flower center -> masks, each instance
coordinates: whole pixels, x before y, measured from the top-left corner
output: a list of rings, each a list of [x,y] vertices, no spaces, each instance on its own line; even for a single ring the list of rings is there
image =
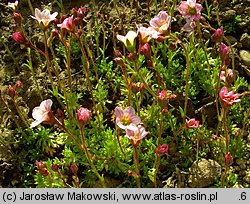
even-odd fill
[[[121,119],[121,123],[125,126],[126,126],[130,125],[132,121],[131,120],[128,116],[123,116]]]
[[[196,13],[197,13],[195,8],[191,7],[189,7],[188,10],[188,14],[192,15],[196,15]]]

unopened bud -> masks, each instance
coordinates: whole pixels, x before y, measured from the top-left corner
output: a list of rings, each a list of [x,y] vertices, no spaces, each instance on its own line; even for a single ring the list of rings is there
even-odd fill
[[[71,11],[71,15],[72,15],[76,16],[77,14],[77,10],[74,8],[72,8]]]
[[[219,28],[213,33],[212,38],[212,39],[218,43],[221,43],[224,35],[223,27],[222,26]]]
[[[85,8],[81,6],[81,7],[78,8],[77,13],[78,17],[79,17],[83,19],[85,15],[86,11],[86,9]]]
[[[17,93],[14,87],[10,85],[9,85],[7,90],[7,94],[13,99],[17,94]]]
[[[55,172],[58,172],[58,165],[56,164],[52,164],[52,165],[51,169]]]
[[[22,44],[27,46],[29,43],[28,41],[25,37],[21,32],[17,32],[13,33],[12,37],[17,43]]]
[[[114,31],[116,34],[119,30],[119,27],[117,26],[114,27]]]
[[[112,17],[113,16],[109,17],[109,22],[112,23],[114,22],[114,18]]]
[[[123,11],[121,11],[120,16],[121,19],[124,19],[126,17],[126,13]]]
[[[84,126],[85,125],[89,122],[91,113],[87,108],[82,108],[81,106],[81,108],[77,110],[77,119],[79,123],[79,124]]]
[[[134,94],[137,94],[140,90],[140,86],[137,85],[139,84],[133,83],[132,82],[131,89]]]
[[[115,56],[118,57],[122,58],[122,55],[120,51],[118,50],[115,51]]]
[[[114,58],[114,61],[118,64],[123,64],[124,63],[122,58],[121,57],[118,57]]]
[[[72,163],[70,167],[70,169],[74,175],[76,175],[78,171],[78,168],[76,164],[74,163]]]
[[[168,48],[173,51],[175,51],[177,48],[177,43],[175,42],[173,42],[169,44]]]
[[[217,140],[218,138],[218,136],[216,135],[212,135],[212,140]]]
[[[13,18],[19,27],[20,25],[21,27],[21,21],[22,19],[21,14],[20,14],[16,12],[15,12],[12,14]]]
[[[162,113],[164,116],[167,112],[168,114],[168,109],[166,108],[165,107],[162,111]]]
[[[163,145],[159,145],[155,150],[155,153],[161,155],[169,153],[168,152],[168,144],[161,144]]]
[[[49,175],[49,171],[45,168],[43,168],[40,172],[41,175],[44,176],[48,176]]]
[[[141,53],[146,57],[144,58],[151,59],[151,49],[148,43],[145,43],[141,48],[140,52],[141,50]]]
[[[132,61],[136,60],[135,59],[135,55],[134,54],[130,52],[128,55],[128,59],[130,59]]]
[[[64,120],[64,115],[63,111],[59,108],[57,108],[56,112],[57,116],[61,122]]]
[[[232,165],[233,161],[233,158],[229,153],[225,155],[225,165],[228,166]]]
[[[17,82],[16,80],[15,86],[18,87],[23,87],[23,83],[19,80]]]

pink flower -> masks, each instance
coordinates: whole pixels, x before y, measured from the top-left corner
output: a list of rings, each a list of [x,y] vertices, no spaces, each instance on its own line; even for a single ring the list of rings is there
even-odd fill
[[[62,24],[58,24],[57,26],[67,30],[70,32],[73,32],[71,33],[75,32],[75,28],[74,17],[73,15],[63,20]]]
[[[140,142],[148,133],[149,132],[146,132],[144,127],[141,125],[137,125],[139,126],[135,126],[135,128],[131,129],[126,129],[126,137],[129,139],[133,146],[138,146]]]
[[[186,1],[182,1],[181,5],[179,6],[178,11],[180,12],[183,17],[183,18],[188,19],[192,21],[194,20],[195,21],[199,20],[201,16],[201,13],[202,5],[198,3],[196,3],[196,0],[188,0]]]
[[[193,118],[189,119],[191,120],[186,120],[186,128],[190,129],[194,128],[198,128],[199,124],[199,121],[198,121]]]
[[[224,86],[221,90],[219,94],[220,95],[220,99],[223,106],[228,107],[226,106],[231,106],[236,103],[240,101],[240,99],[238,99],[238,94],[235,94],[234,91],[230,91],[229,93],[227,87]]]
[[[168,144],[161,144],[163,145],[159,145],[155,150],[155,153],[161,155],[169,153],[168,152]]]
[[[155,32],[153,28],[152,30],[152,27],[148,27],[148,28],[142,26],[138,28],[138,33],[140,34],[141,44],[143,44],[148,43],[151,39],[151,35]]]
[[[32,116],[35,120],[31,125],[30,127],[32,128],[44,122],[47,123],[51,122],[52,118],[51,109],[52,103],[53,103],[51,99],[48,99],[41,102],[40,106],[34,108],[32,114]]]
[[[135,125],[137,125],[141,122],[140,117],[139,117],[135,115],[135,111],[133,107],[128,107],[123,110],[122,108],[118,106],[118,107],[115,108],[114,116],[115,116],[116,125],[120,127],[121,129],[125,129],[129,128],[131,129],[135,129]]]
[[[35,16],[30,16],[34,19],[38,21],[39,25],[43,27],[45,29],[49,26],[50,22],[55,20],[57,15],[58,15],[57,11],[52,14],[49,13],[51,12],[47,9],[43,9],[45,10],[41,11],[37,8],[35,8]]]
[[[82,108],[81,106],[81,108],[77,110],[77,118],[78,122],[82,125],[86,125],[90,119],[91,112],[86,108]]]
[[[117,39],[122,42],[123,42],[123,43],[128,50],[129,52],[133,52],[135,48],[135,38],[137,37],[137,33],[133,31],[129,31],[126,35],[127,36],[117,35]]]
[[[151,35],[152,38],[156,39],[160,37],[164,37],[164,36],[168,35],[170,28],[170,18],[167,13],[168,12],[162,11],[160,11],[157,16],[150,20],[150,23],[149,21],[152,30],[154,31]],[[151,30],[150,32],[152,32]]]
[[[167,98],[167,91],[165,90],[163,90],[159,92],[158,95],[159,99],[162,100],[166,100]]]

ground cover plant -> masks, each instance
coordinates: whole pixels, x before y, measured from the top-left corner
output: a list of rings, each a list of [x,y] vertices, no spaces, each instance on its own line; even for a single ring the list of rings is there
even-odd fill
[[[249,187],[250,177],[249,92],[249,76],[241,72],[238,67],[235,47],[227,36],[242,21],[239,15],[229,21],[222,21],[220,13],[222,3],[215,1],[178,0],[154,1],[130,1],[125,3],[114,1],[108,2],[83,1],[80,5],[66,4],[62,0],[47,2],[49,4],[38,4],[29,0],[25,1],[5,2],[4,7],[12,20],[8,25],[13,46],[2,37],[1,46],[8,55],[13,72],[1,79],[0,99],[1,103],[0,119],[1,123],[1,186],[9,187],[145,187]],[[20,49],[19,57],[15,56],[15,49]],[[25,5],[28,10],[21,10]],[[250,52],[245,50],[246,56]]]

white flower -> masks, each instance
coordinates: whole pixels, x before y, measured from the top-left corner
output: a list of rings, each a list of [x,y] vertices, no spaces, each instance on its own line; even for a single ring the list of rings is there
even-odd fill
[[[128,51],[133,52],[133,51],[135,47],[135,38],[137,37],[137,33],[133,31],[129,31],[126,35],[127,36],[117,35],[117,39],[122,42],[123,42],[125,46],[128,50]]]
[[[32,123],[30,127],[32,128],[38,125],[43,122],[49,122],[51,119],[51,115],[50,115],[52,103],[53,103],[51,99],[47,99],[47,100],[42,101],[40,105],[40,106],[34,108],[32,112],[32,117],[36,120],[33,122]]]
[[[47,9],[45,9],[41,12],[37,7],[35,10],[35,16],[30,16],[34,19],[38,21],[39,25],[44,26],[42,27],[47,28],[50,22],[56,19],[56,17],[58,14],[59,13],[55,12],[52,14],[49,13],[51,12]]]
[[[12,8],[14,11],[16,9],[18,5],[18,1],[13,2],[15,3],[8,2],[8,7]]]

